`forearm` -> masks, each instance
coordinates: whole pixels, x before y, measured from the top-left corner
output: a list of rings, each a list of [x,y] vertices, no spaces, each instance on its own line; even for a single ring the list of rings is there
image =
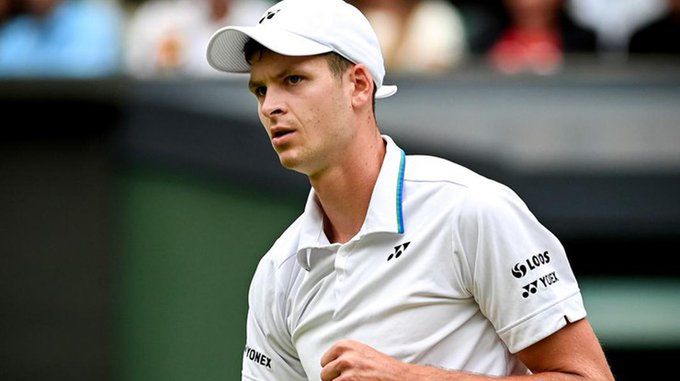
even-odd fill
[[[546,372],[530,375],[517,376],[495,377],[474,374],[456,371],[452,371],[428,366],[414,365],[409,366],[408,377],[404,381],[481,381],[495,380],[516,381],[603,381],[607,379],[602,379],[590,377],[573,373],[559,372]]]
[[[581,338],[574,330],[589,328],[589,324],[581,324],[573,324],[552,336],[518,352],[519,360],[535,373],[531,375],[498,377],[492,377],[416,364],[405,363],[378,351],[368,345],[351,340],[339,340],[321,357],[321,377],[322,381],[343,380],[426,381],[481,381],[496,380],[519,381],[615,381],[598,345],[593,351],[571,350],[575,353],[560,353],[565,350],[558,344],[563,343],[566,347],[579,349],[577,345],[563,335],[573,336],[574,340]]]

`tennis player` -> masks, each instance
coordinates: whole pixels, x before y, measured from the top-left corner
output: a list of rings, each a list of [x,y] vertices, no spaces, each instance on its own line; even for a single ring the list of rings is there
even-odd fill
[[[374,113],[374,100],[395,95],[396,87],[383,84],[385,70],[378,40],[368,21],[357,9],[341,0],[284,0],[267,11],[252,27],[225,27],[214,34],[207,49],[210,64],[221,71],[250,73],[249,88],[257,99],[259,118],[283,167],[308,175],[311,189],[303,214],[284,232],[260,262],[250,286],[246,344],[242,372],[243,380],[345,380],[487,380],[491,379],[560,381],[613,380],[602,349],[587,320],[582,297],[561,243],[535,218],[513,190],[448,161],[430,156],[407,156],[391,138],[380,133]]]

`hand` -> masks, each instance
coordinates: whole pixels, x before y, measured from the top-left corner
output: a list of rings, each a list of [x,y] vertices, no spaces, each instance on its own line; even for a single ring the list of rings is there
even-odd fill
[[[321,358],[321,367],[322,365],[321,378],[322,381],[341,381],[345,380],[368,381],[379,381],[404,380],[408,379],[409,364],[404,363],[382,353],[369,346],[353,340],[343,340],[335,343]]]

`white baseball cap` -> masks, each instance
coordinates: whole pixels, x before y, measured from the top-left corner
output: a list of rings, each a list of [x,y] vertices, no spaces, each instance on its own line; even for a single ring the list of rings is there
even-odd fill
[[[385,69],[379,41],[369,22],[359,10],[342,0],[283,0],[268,9],[255,26],[228,26],[217,31],[211,38],[207,48],[207,59],[210,65],[220,71],[236,73],[250,73],[250,65],[246,60],[243,50],[245,44],[251,38],[272,51],[287,56],[308,56],[335,52],[354,63],[366,65],[376,85],[376,99],[385,98],[397,93],[397,86],[383,85]]]

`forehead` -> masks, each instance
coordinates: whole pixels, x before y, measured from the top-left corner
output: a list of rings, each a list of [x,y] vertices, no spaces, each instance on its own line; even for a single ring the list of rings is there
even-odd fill
[[[265,78],[271,76],[275,76],[287,71],[298,70],[304,71],[310,73],[319,73],[330,72],[327,59],[323,55],[309,56],[286,56],[267,50],[263,50],[259,53],[254,54],[251,60],[251,69],[250,73],[251,79],[256,79]]]

